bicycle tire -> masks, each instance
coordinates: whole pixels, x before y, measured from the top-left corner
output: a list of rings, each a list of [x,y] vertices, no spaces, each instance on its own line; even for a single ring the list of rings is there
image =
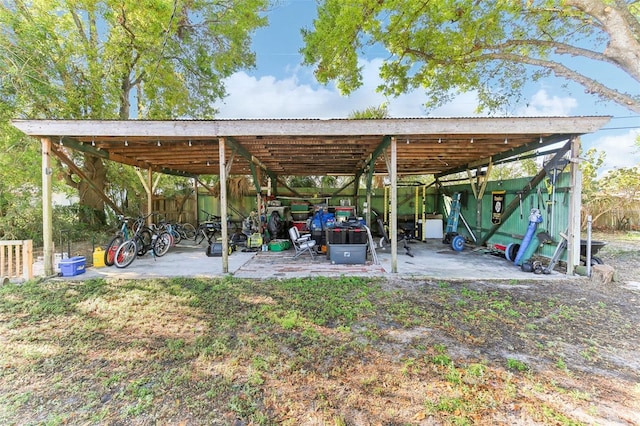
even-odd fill
[[[180,243],[182,239],[180,232],[178,232],[174,229],[171,230],[170,234],[173,240],[172,245],[175,245]]]
[[[153,252],[156,257],[161,257],[165,255],[168,251],[171,245],[172,236],[166,231],[160,234],[155,240],[152,248]]]
[[[150,251],[153,241],[151,229],[145,228],[140,231],[136,237],[136,243],[138,247],[137,255],[142,256],[146,254],[149,249]]]
[[[114,260],[116,267],[121,268],[125,268],[133,262],[137,256],[137,247],[136,243],[132,240],[128,240],[121,244],[118,248],[115,255]]]
[[[116,235],[118,236],[113,237],[106,247],[104,254],[104,260],[105,266],[113,266],[114,262],[115,254],[118,248],[124,241],[124,237],[120,235]]]
[[[204,229],[200,228],[199,228],[197,233],[194,238],[195,244],[199,246],[206,237]]]
[[[180,225],[180,229],[182,234],[183,239],[191,240],[195,239],[196,232],[196,228],[190,223],[187,222]]]

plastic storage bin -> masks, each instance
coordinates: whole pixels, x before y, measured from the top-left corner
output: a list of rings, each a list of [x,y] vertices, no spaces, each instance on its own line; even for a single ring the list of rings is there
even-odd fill
[[[368,236],[365,229],[361,228],[352,228],[348,230],[348,244],[366,244],[368,241]]]
[[[329,244],[329,257],[332,264],[366,264],[366,252],[367,244]]]
[[[59,264],[60,271],[61,275],[66,277],[71,276],[75,276],[80,274],[85,273],[86,260],[84,256],[78,256],[67,259],[63,259]]]
[[[346,244],[347,242],[348,228],[333,228],[331,229],[327,229],[327,241],[329,245],[338,244]]]

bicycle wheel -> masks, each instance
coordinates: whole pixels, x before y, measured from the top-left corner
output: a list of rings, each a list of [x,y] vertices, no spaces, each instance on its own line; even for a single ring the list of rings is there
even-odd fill
[[[202,242],[206,237],[206,232],[204,228],[200,227],[199,227],[197,232],[194,238],[195,244],[198,245],[202,243]]]
[[[181,242],[182,238],[181,234],[177,231],[174,229],[172,229],[170,233],[172,237],[173,240],[172,245],[178,244]]]
[[[160,234],[154,241],[152,249],[156,257],[160,257],[165,255],[168,251],[171,245],[172,236],[166,231]]]
[[[136,244],[132,239],[121,244],[116,251],[115,255],[114,260],[115,265],[119,268],[124,268],[130,265],[135,259],[137,255],[137,248]]]
[[[151,248],[152,244],[152,233],[150,229],[144,227],[140,232],[136,238],[136,242],[138,247],[137,256],[143,256]]]
[[[182,235],[183,239],[186,239],[191,240],[195,238],[196,232],[196,228],[190,223],[184,223],[180,225],[180,231],[179,231]]]
[[[114,262],[115,254],[118,248],[124,241],[124,237],[120,235],[113,237],[111,241],[107,245],[104,254],[104,262],[106,266],[113,266]]]

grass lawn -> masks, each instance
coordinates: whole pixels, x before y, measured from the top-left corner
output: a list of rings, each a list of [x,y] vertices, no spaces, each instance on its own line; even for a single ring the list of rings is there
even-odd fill
[[[381,280],[345,277],[283,280],[187,279],[120,281],[47,282],[0,286],[0,424],[225,425],[284,425],[525,424],[558,425],[640,423],[640,385],[637,355],[640,339],[638,309],[626,300],[624,292],[600,295],[586,284],[565,283],[389,282]]]

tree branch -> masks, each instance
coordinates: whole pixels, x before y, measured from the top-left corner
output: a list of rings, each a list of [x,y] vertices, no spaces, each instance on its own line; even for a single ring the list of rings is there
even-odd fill
[[[494,60],[504,60],[541,67],[551,70],[557,76],[562,77],[576,82],[583,86],[588,93],[595,94],[604,98],[612,100],[628,108],[637,113],[640,113],[640,102],[632,96],[618,91],[605,86],[599,82],[569,68],[557,62],[508,53],[491,53],[489,54],[481,55],[481,60],[491,59]]]

